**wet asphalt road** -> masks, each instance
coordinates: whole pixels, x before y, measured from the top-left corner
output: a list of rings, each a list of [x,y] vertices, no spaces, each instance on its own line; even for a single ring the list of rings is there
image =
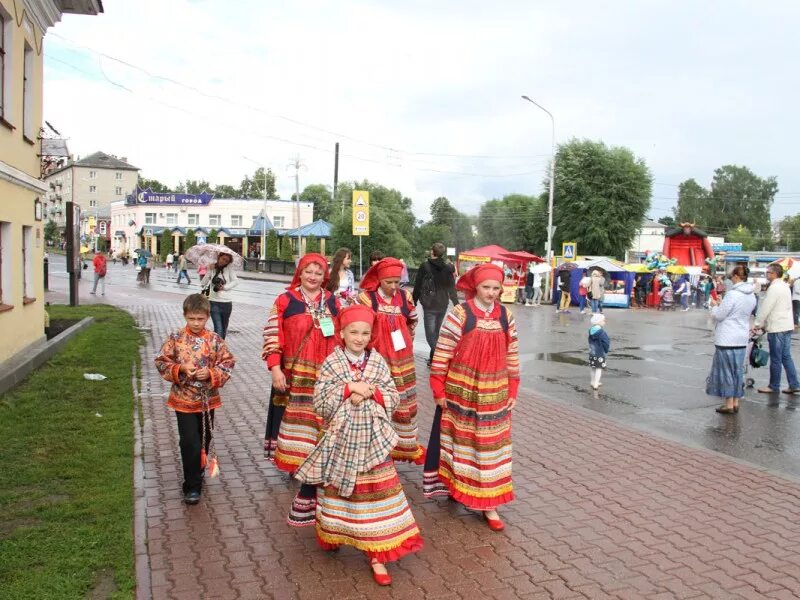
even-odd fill
[[[800,396],[767,396],[749,388],[737,416],[720,415],[713,411],[720,401],[703,393],[713,352],[710,318],[704,310],[661,312],[650,310],[606,309],[607,330],[611,338],[612,348],[600,390],[596,392],[589,387],[587,338],[589,315],[581,315],[575,310],[569,314],[557,314],[551,306],[536,307],[513,306],[519,332],[523,387],[555,401],[596,411],[628,425],[663,435],[680,442],[713,450],[781,472],[800,476]],[[162,269],[153,270],[148,290],[136,285],[134,267],[109,264],[108,286],[113,286],[113,303],[121,305],[140,302],[145,294],[148,301],[168,301],[173,294],[185,295],[189,290],[199,290],[196,274],[191,272],[192,286],[175,284],[175,274]],[[286,284],[243,279],[234,293],[234,301],[264,307],[265,313]],[[55,255],[51,257],[50,290],[67,291],[67,282],[63,257]],[[421,325],[415,338],[415,352],[423,357],[429,352]],[[768,383],[768,367],[751,372],[757,388]],[[793,355],[800,368],[800,340],[795,336]],[[91,281],[91,267],[82,287]]]

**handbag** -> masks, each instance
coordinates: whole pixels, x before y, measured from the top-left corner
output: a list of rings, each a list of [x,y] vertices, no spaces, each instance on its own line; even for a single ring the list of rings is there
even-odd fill
[[[768,365],[770,356],[768,351],[765,351],[761,346],[761,342],[754,342],[751,351],[749,361],[750,359],[750,365],[754,368],[760,368]]]

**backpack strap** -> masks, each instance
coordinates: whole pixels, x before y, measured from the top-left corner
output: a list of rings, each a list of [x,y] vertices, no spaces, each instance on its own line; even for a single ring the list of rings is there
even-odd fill
[[[370,299],[373,312],[377,313],[378,311],[379,305],[378,303],[377,292],[368,292],[369,297]]]
[[[411,311],[409,305],[406,292],[402,289],[400,289],[399,292],[401,295],[401,312],[407,319],[409,316]]]
[[[504,333],[508,333],[509,327],[508,312],[505,306],[504,307],[501,303],[500,308],[500,323]]]
[[[330,312],[333,317],[338,316],[338,312],[336,306],[335,298],[334,294],[330,293],[329,297],[327,298],[326,303]],[[329,293],[328,291],[323,293]]]
[[[477,323],[477,319],[474,313],[471,309],[468,302],[463,302],[460,306],[464,309],[466,318],[465,325],[464,323],[462,334],[463,335],[467,334],[475,328]]]

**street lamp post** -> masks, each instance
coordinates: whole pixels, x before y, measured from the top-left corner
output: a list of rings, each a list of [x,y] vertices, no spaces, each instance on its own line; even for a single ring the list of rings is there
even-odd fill
[[[553,226],[552,224],[553,214],[554,190],[554,178],[556,157],[555,150],[555,129],[554,118],[552,113],[526,95],[522,95],[522,99],[531,103],[546,113],[551,118],[551,150],[552,156],[550,165],[548,215],[546,251],[546,259],[550,265],[552,248]],[[550,274],[550,269],[545,274],[546,297],[550,297],[551,293]]]
[[[268,196],[267,189],[267,169],[263,165],[252,159],[246,156],[242,156],[247,160],[261,167],[264,171],[264,199],[262,219],[261,237],[260,258],[263,261],[266,257],[265,250],[266,252],[266,231],[267,209]]]

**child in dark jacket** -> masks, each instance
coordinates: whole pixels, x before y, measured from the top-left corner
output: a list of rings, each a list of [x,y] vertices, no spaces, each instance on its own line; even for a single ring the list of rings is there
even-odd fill
[[[605,316],[601,313],[597,313],[592,316],[588,339],[589,347],[589,365],[592,371],[591,380],[591,387],[596,390],[602,385],[600,381],[602,370],[606,368],[606,356],[610,349],[610,340],[604,329],[605,321]]]

